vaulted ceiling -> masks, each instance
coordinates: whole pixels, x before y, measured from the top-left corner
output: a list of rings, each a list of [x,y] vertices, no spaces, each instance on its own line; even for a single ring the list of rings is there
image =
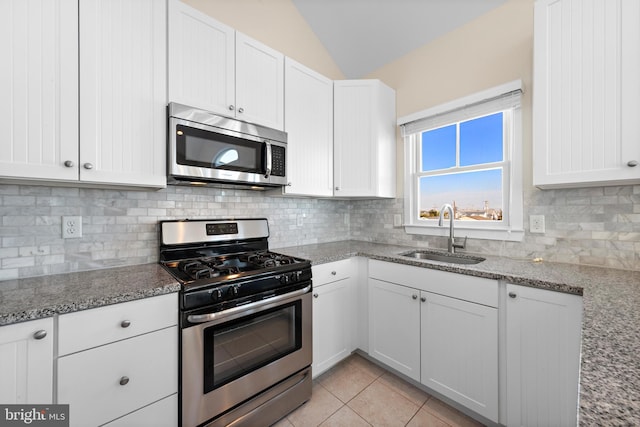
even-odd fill
[[[508,0],[292,0],[294,4],[328,51],[346,78],[361,78],[386,64],[395,60],[452,30],[501,5]]]

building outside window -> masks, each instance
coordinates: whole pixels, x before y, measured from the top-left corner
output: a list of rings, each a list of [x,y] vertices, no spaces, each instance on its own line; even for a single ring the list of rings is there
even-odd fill
[[[521,145],[521,82],[517,81],[403,118],[399,119],[405,141],[405,228],[408,233],[444,235],[449,231],[437,226],[441,207],[445,204],[453,205],[455,226],[459,236],[504,240],[521,240],[523,236]]]

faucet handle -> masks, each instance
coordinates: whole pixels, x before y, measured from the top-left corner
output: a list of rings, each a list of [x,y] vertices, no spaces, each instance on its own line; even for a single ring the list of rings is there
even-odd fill
[[[461,249],[465,249],[466,247],[467,240],[468,236],[465,236],[465,238],[462,244],[457,243],[453,242],[452,246],[455,248]]]

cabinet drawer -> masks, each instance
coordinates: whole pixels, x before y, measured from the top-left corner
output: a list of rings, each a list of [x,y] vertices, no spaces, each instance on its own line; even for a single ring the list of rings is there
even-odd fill
[[[61,356],[128,338],[171,326],[177,325],[178,315],[178,308],[177,293],[165,295],[122,303],[63,315],[59,317],[59,355]]]
[[[421,290],[493,307],[498,307],[498,282],[494,280],[438,270],[375,260],[369,260],[369,277],[388,282],[412,287]]]
[[[350,258],[343,260],[312,266],[312,274],[314,286],[318,286],[347,278],[352,275],[352,263]]]
[[[101,425],[177,392],[178,384],[178,334],[177,325],[165,329],[67,356],[58,359],[58,403],[70,404],[71,416],[71,426],[88,426]],[[125,377],[129,381],[123,385]]]
[[[175,427],[178,423],[178,404],[177,393],[143,408],[107,424],[103,427]]]

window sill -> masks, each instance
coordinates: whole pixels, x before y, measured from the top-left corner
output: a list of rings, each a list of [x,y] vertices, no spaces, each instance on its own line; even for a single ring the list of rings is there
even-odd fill
[[[508,241],[522,241],[525,233],[523,229],[488,229],[468,228],[456,225],[454,229],[456,238],[458,239],[466,237],[477,239]],[[411,225],[405,224],[404,228],[406,233],[410,234],[442,236],[449,237],[449,224],[447,221],[444,227],[425,225]]]

